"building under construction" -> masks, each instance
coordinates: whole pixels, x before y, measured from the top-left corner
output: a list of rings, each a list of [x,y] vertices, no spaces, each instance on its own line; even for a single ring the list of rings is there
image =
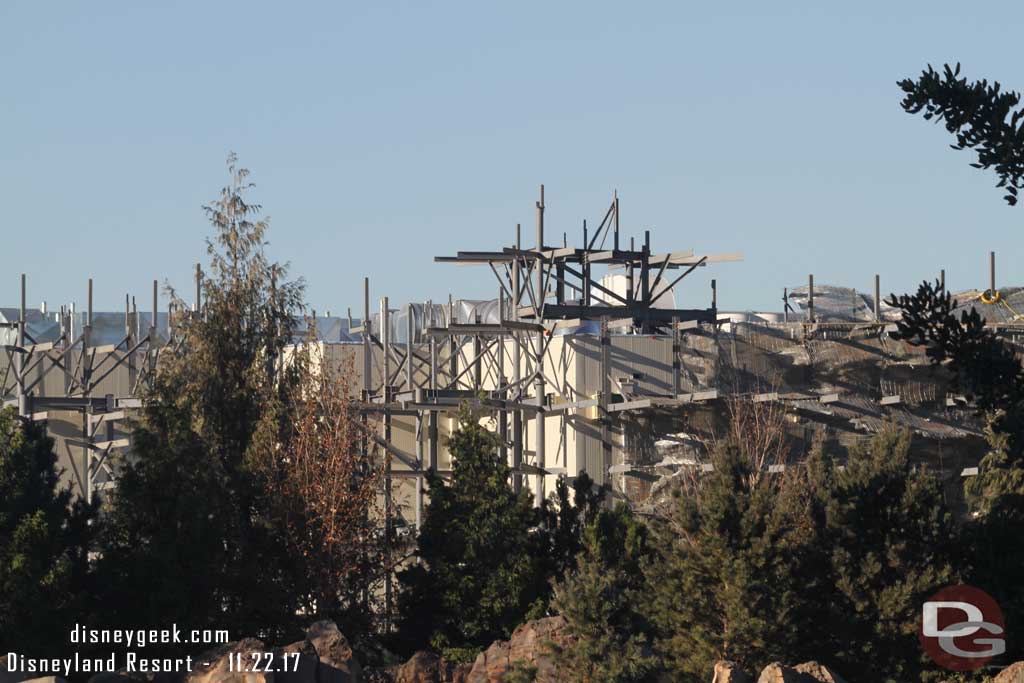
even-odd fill
[[[899,313],[881,302],[877,275],[873,293],[813,284],[782,290],[784,310],[777,313],[719,311],[715,281],[699,302],[677,300],[678,284],[697,269],[740,259],[738,254],[706,255],[655,249],[650,231],[638,239],[621,237],[619,199],[615,196],[596,228],[584,224],[576,247],[563,232],[554,241],[546,230],[542,187],[532,235],[510,230],[505,246],[435,257],[439,270],[451,264],[476,266],[494,272],[493,299],[392,304],[387,297],[372,299],[369,279],[365,283],[358,317],[309,316],[321,360],[327,365],[350,362],[356,372],[362,409],[375,416],[376,443],[386,465],[383,495],[410,524],[419,524],[424,504],[426,471],[450,472],[446,440],[464,403],[478,409],[500,438],[502,455],[512,468],[514,487],[529,487],[538,502],[551,492],[558,476],[575,477],[583,470],[617,497],[641,503],[676,474],[705,466],[707,439],[734,402],[766,403],[782,408],[796,445],[823,438],[841,450],[892,421],[918,434],[916,457],[926,460],[952,485],[972,472],[984,448],[980,425],[968,400],[949,392],[947,379],[932,369],[922,351],[890,336]],[[22,275],[18,306],[0,309],[0,397],[28,419],[45,421],[56,440],[60,463],[76,491],[85,498],[116,484],[117,461],[131,450],[131,437],[124,425],[154,373],[161,349],[179,343],[174,320],[202,311],[198,276],[193,310],[160,310],[156,282],[142,312],[130,296],[122,313],[93,312],[90,280],[85,307],[27,308],[27,279]],[[957,295],[963,304],[977,307],[991,327],[1016,346],[1024,333],[1024,290],[995,288],[993,255],[989,290]]]

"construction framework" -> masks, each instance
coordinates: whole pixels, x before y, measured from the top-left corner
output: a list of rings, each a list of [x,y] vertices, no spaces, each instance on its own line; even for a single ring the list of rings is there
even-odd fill
[[[462,251],[433,259],[438,263],[488,268],[495,277],[496,311],[457,313],[456,303],[409,305],[403,319],[384,296],[372,310],[369,279],[364,277],[362,319],[355,325],[349,312],[348,333],[359,335],[340,345],[359,357],[361,388],[359,404],[365,425],[376,432],[365,445],[382,453],[385,539],[395,537],[395,484],[413,488],[410,505],[417,530],[422,522],[428,473],[451,474],[442,435],[465,404],[482,411],[493,424],[516,491],[529,487],[538,506],[547,498],[554,477],[575,477],[583,469],[615,495],[624,491],[626,478],[652,481],[656,476],[629,461],[622,425],[627,416],[704,405],[735,394],[754,402],[778,402],[815,420],[837,416],[844,397],[832,388],[815,393],[729,387],[721,392],[717,382],[696,382],[685,376],[684,357],[696,337],[714,339],[732,319],[718,310],[716,279],[711,281],[708,307],[674,308],[674,287],[701,266],[742,259],[739,254],[694,255],[692,251],[653,252],[649,230],[640,245],[622,239],[620,201],[616,193],[593,232],[583,221],[580,246],[569,246],[569,236],[562,232],[559,247],[546,235],[544,186],[540,188],[533,245],[524,247],[521,227],[516,224],[511,244],[492,251]],[[72,413],[79,428],[64,441],[80,451],[71,468],[84,498],[113,485],[116,474],[110,458],[131,448],[125,421],[154,378],[160,352],[179,349],[184,340],[175,333],[175,318],[201,314],[202,272],[197,266],[192,310],[171,301],[161,333],[157,281],[153,282],[151,313],[139,313],[133,298],[125,296],[123,335],[116,343],[93,344],[92,280],[88,281],[87,310],[79,330],[73,308],[61,307],[57,337],[45,341],[33,339],[27,328],[26,279],[22,274],[18,320],[3,324],[14,330],[13,342],[3,346],[7,364],[0,376],[0,396],[27,420],[46,420],[54,413]],[[859,330],[881,338],[892,327],[881,308],[879,275],[875,275],[873,309],[864,323],[837,323],[819,319],[812,274],[804,291],[784,291],[780,325],[765,323],[765,331],[804,342]],[[623,369],[621,340],[641,340],[647,336],[659,344],[661,380],[651,381]],[[572,433],[595,433],[587,448],[600,452],[594,459],[570,461],[563,451]],[[904,402],[897,390],[880,386],[876,403],[889,409]],[[989,288],[980,298],[984,302],[999,300],[992,253]],[[392,572],[385,574],[385,621],[390,617],[393,600]],[[568,355],[586,356],[594,371],[571,370]],[[1020,339],[1024,327],[1016,319],[998,328]],[[968,409],[963,397],[946,396],[945,406]],[[584,329],[589,331],[574,349],[565,341]],[[388,566],[397,566],[403,558],[388,557]],[[800,303],[805,313],[797,314],[790,302]],[[605,276],[615,273],[618,286]]]

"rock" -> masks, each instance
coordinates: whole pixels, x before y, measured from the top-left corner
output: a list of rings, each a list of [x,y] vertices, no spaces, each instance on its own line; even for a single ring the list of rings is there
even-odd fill
[[[1024,683],[1024,661],[1019,661],[1002,670],[994,679],[994,683]]]
[[[361,668],[347,640],[334,623],[330,621],[320,621],[312,625],[307,632],[307,640],[311,642],[320,660],[316,675],[316,683],[358,683],[361,679]]]
[[[757,683],[814,683],[816,679],[807,674],[790,667],[784,665],[778,662],[774,662],[765,667],[758,679]]]
[[[458,665],[454,665],[446,664],[444,675],[445,673],[444,683],[468,683],[469,674],[473,667],[473,663],[465,663]]]
[[[44,676],[46,677],[41,677],[29,679],[25,679],[25,683],[68,683],[64,678],[56,676]]]
[[[317,673],[319,666],[319,658],[313,643],[307,639],[274,649],[274,658],[275,664],[278,668],[275,672],[275,683],[317,683]],[[286,665],[288,670],[282,670]]]
[[[815,661],[811,661],[797,665],[794,669],[798,672],[810,677],[814,681],[822,683],[846,683],[844,679],[837,673],[829,667]]]
[[[738,665],[729,661],[721,660],[715,663],[714,671],[714,675],[712,683],[752,683],[752,677],[744,671],[740,669]]]
[[[499,683],[515,662],[519,662],[536,668],[536,683],[559,683],[557,671],[548,647],[549,642],[561,646],[568,644],[569,637],[566,631],[566,623],[563,617],[557,616],[529,621],[516,628],[509,641],[496,641],[478,656],[465,679],[465,683]]]
[[[253,638],[247,638],[240,641],[229,643],[204,653],[195,658],[194,670],[186,678],[187,683],[274,683],[274,674],[270,672],[244,671],[231,671],[232,668],[238,668],[237,661],[233,667],[230,658],[232,654],[241,654],[243,668],[250,669],[262,662],[252,659],[252,653],[267,652],[263,642]]]
[[[442,664],[440,659],[437,655],[424,651],[418,651],[404,664],[397,671],[395,677],[395,683],[442,683]]]

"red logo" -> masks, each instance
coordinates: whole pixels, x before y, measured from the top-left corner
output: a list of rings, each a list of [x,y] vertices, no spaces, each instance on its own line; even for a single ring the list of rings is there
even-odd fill
[[[982,590],[967,585],[957,585],[944,588],[936,593],[923,604],[919,637],[925,651],[934,662],[947,669],[955,671],[965,671],[976,670],[1007,650],[1004,635],[1005,622],[1002,612],[994,599]]]

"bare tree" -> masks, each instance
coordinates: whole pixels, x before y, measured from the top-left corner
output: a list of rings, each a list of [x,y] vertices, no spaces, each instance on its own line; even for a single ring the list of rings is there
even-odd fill
[[[299,373],[301,390],[294,412],[293,426],[285,441],[264,458],[265,478],[276,499],[276,505],[301,579],[308,588],[306,612],[332,618],[365,628],[372,612],[367,603],[383,570],[383,541],[376,529],[382,514],[378,501],[381,472],[374,451],[366,449],[366,430],[353,397],[353,366],[350,358],[331,368],[325,362],[317,344],[307,343],[298,348],[291,360],[292,368]]]

